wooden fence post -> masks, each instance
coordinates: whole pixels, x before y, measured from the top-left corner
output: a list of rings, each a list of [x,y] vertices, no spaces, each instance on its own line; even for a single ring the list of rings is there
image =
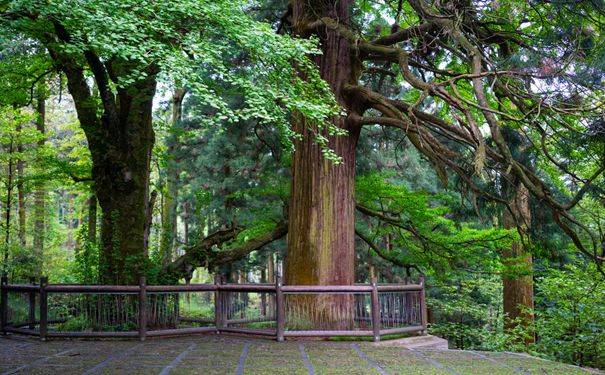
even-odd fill
[[[142,276],[139,281],[139,291],[138,295],[139,311],[138,318],[139,322],[138,327],[138,335],[140,341],[144,341],[146,337],[147,327],[147,300],[146,281],[146,277]]]
[[[427,335],[428,331],[427,329],[428,321],[427,308],[426,304],[425,283],[425,279],[424,275],[420,275],[419,282],[422,288],[420,293],[421,315],[421,323],[423,327],[423,329],[421,332],[422,335]]]
[[[379,342],[380,340],[381,320],[381,316],[379,296],[377,285],[377,279],[372,277],[371,283],[372,287],[371,296],[371,316],[372,320],[373,340],[375,342]]]
[[[2,276],[0,283],[0,328],[5,336],[8,333],[4,330],[7,324],[8,314],[8,292],[6,289],[8,282],[7,276]]]
[[[220,275],[215,275],[214,282],[217,287],[215,291],[215,325],[216,333],[220,333],[223,326],[222,311],[223,313],[223,302],[221,290],[217,288],[221,285],[221,279]]]
[[[276,304],[275,302],[276,309],[275,313],[276,319],[276,338],[278,342],[284,341],[285,321],[285,314],[284,297],[282,289],[283,284],[281,276],[276,276]]]
[[[40,302],[40,321],[39,336],[41,341],[46,341],[46,337],[48,328],[48,295],[46,291],[46,287],[48,284],[48,277],[40,277],[40,290],[39,294]]]
[[[35,318],[36,292],[33,291],[29,293],[29,329],[31,330],[35,329],[36,318],[35,320]],[[32,285],[36,285],[36,281],[35,277],[30,277],[30,282]]]

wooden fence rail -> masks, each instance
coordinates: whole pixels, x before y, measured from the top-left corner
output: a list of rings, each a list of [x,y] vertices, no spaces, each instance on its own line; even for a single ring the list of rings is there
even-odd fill
[[[414,284],[394,284],[382,285],[373,280],[371,284],[319,286],[284,285],[281,277],[277,277],[275,284],[228,284],[216,277],[214,284],[160,285],[147,285],[145,278],[141,278],[139,285],[82,285],[48,284],[48,278],[41,278],[38,284],[32,279],[29,284],[9,284],[6,277],[2,277],[0,288],[0,330],[5,334],[10,332],[37,336],[42,340],[55,337],[85,337],[89,338],[114,337],[137,338],[144,341],[147,337],[186,335],[209,332],[251,334],[270,336],[281,342],[287,337],[367,336],[378,342],[385,335],[403,333],[426,334],[427,318],[424,277]],[[192,295],[205,298],[203,303],[207,310],[212,312],[213,317],[184,316],[181,307],[188,304]],[[102,326],[108,321],[118,325],[111,331],[72,328],[76,317],[93,319]],[[49,311],[55,309],[64,311],[64,317],[51,317]],[[67,323],[68,330],[59,330],[49,327]],[[76,303],[69,299],[76,295],[82,296]],[[252,295],[262,295],[251,302]],[[320,319],[322,327],[314,326]],[[329,301],[344,301],[339,304]],[[49,307],[49,296],[53,298]],[[209,326],[190,326],[196,324]],[[214,299],[211,307],[211,295]]]

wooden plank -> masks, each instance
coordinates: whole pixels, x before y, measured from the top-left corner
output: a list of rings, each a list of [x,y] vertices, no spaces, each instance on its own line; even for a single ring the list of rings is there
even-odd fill
[[[159,285],[147,286],[147,293],[161,293],[194,292],[213,292],[218,289],[215,285],[211,284],[191,284],[187,285]]]
[[[243,334],[262,335],[263,336],[275,336],[276,334],[276,330],[266,329],[252,329],[242,328],[226,327],[220,329],[220,332],[232,333]]]
[[[381,316],[379,296],[377,286],[377,281],[375,277],[372,281],[371,304],[371,316],[372,320],[373,340],[375,342],[379,342],[380,340],[381,320]]]
[[[306,285],[300,286],[288,285],[284,285],[282,288],[283,292],[290,294],[297,293],[302,294],[307,293],[311,294],[320,293],[346,293],[369,292],[373,291],[371,285],[358,286],[354,285],[342,285],[326,286]]]
[[[105,332],[88,331],[84,332],[48,332],[46,337],[51,338],[134,338],[138,337],[138,332],[134,331],[124,332]]]
[[[284,334],[285,337],[319,337],[342,336],[373,336],[373,331],[314,331],[310,330],[308,331],[285,331]]]
[[[139,290],[139,286],[130,286],[118,285],[114,286],[106,285],[66,285],[54,284],[52,285],[48,285],[46,289],[47,293],[67,293],[96,294],[94,293],[103,294],[111,294],[115,293],[124,294],[136,294]]]
[[[171,336],[190,335],[204,333],[216,332],[216,327],[195,327],[191,328],[172,329],[158,330],[152,330],[147,332],[146,335],[148,337]]]
[[[399,334],[403,333],[422,332],[424,329],[424,327],[420,325],[421,326],[410,326],[398,328],[384,329],[380,330],[380,335]]]
[[[48,278],[43,276],[40,280],[39,290],[40,298],[40,317],[39,332],[39,336],[42,341],[45,341],[47,333],[48,327],[48,297],[46,289],[48,284]]]
[[[147,305],[146,282],[146,278],[144,277],[140,277],[139,284],[139,290],[138,301],[139,305],[138,324],[138,335],[140,341],[144,341],[146,336],[147,324]]]
[[[4,328],[4,332],[11,333],[15,333],[33,336],[39,336],[39,332],[36,330],[31,330],[27,328],[21,328],[10,326],[5,326]]]
[[[276,340],[279,342],[284,341],[285,321],[285,307],[283,291],[282,277],[277,275],[275,289],[276,287],[276,301],[275,305],[276,327]]]
[[[417,292],[423,290],[423,286],[419,284],[410,284],[406,285],[378,285],[377,287],[379,292]]]

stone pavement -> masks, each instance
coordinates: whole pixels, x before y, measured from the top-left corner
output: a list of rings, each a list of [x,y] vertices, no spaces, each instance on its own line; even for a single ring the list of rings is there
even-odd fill
[[[112,340],[56,340],[41,342],[37,339],[14,335],[0,336],[0,374],[145,374],[199,374],[203,375],[224,374],[285,374],[289,375],[308,374],[462,374],[486,374],[490,375],[521,374],[586,374],[591,372],[580,368],[518,354],[449,350],[413,349],[388,346],[377,346],[364,342],[291,341],[281,343],[268,340],[211,334],[190,337],[153,339],[144,342]]]

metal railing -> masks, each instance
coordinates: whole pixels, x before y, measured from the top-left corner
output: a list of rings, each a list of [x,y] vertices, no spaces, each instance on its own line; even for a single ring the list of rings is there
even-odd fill
[[[426,334],[427,320],[424,278],[415,283],[379,285],[375,281],[370,284],[323,286],[284,285],[279,276],[274,284],[226,284],[218,277],[213,284],[164,285],[147,285],[144,277],[138,285],[82,285],[48,284],[48,278],[43,278],[37,283],[32,279],[29,284],[8,284],[7,279],[2,277],[0,292],[0,331],[38,336],[43,340],[55,337],[128,337],[143,340],[147,337],[186,335],[206,332],[252,334],[274,337],[279,341],[292,337],[367,336],[378,342],[383,335],[409,333]]]

